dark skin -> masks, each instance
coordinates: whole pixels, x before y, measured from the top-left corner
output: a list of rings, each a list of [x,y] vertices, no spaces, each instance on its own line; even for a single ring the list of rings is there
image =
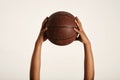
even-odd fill
[[[79,37],[75,39],[83,43],[84,49],[84,55],[85,53],[84,62],[84,80],[94,80],[94,62],[91,46],[91,44],[89,40],[82,27],[80,20],[76,17],[75,18],[75,22],[77,26],[77,27],[73,29],[79,34]],[[40,80],[40,74],[41,58],[41,50],[43,42],[47,39],[44,37],[44,34],[47,30],[46,24],[48,19],[48,17],[43,21],[41,30],[39,35],[36,41],[32,57],[31,61],[30,74],[30,80]]]
[[[84,62],[84,80],[94,80],[94,61],[91,47],[91,44],[89,40],[82,27],[80,20],[76,17],[75,19],[76,25],[77,23],[77,28],[74,28],[74,30],[79,34],[79,38],[78,36],[77,40],[83,43],[84,47],[84,55],[85,53]]]

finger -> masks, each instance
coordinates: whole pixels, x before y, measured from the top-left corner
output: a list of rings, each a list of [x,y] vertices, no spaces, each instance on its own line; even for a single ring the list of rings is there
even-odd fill
[[[81,25],[80,26],[78,19],[77,21],[77,17],[75,17],[75,22],[77,26],[77,28],[81,31],[82,31],[80,27]]]
[[[83,32],[79,31],[78,29],[74,28],[74,30],[78,33],[78,37],[77,35],[76,40],[83,42],[82,41],[81,36],[83,36]]]
[[[46,27],[41,31],[43,32],[47,31],[47,27]]]
[[[47,38],[47,32],[46,34],[47,28],[45,28],[44,33],[44,42]]]
[[[80,25],[80,23],[81,23],[79,19],[78,18],[77,16],[76,19]]]
[[[77,30],[79,29],[74,28],[75,32],[76,32],[81,36],[83,36],[84,32],[82,31]]]
[[[77,24],[81,32],[82,31],[83,31],[82,25],[79,19],[78,18],[77,16],[75,20],[75,21]]]
[[[76,20],[75,21],[76,25],[78,30],[80,30],[80,27],[78,26],[80,26]]]
[[[76,18],[78,22],[80,24],[80,28],[83,32],[83,28],[81,22],[78,17]]]
[[[46,17],[43,22],[42,24],[42,28],[43,30],[46,26],[45,25],[48,20],[48,17]]]
[[[79,30],[75,28],[74,27],[75,32],[79,33]]]
[[[48,17],[46,17],[43,22],[42,24],[44,25],[48,19]]]
[[[76,16],[75,18],[75,22],[77,26],[74,26],[78,28],[78,23],[76,19],[78,18]]]
[[[86,34],[82,31],[77,30],[79,29],[74,28],[75,32],[76,32],[80,35],[78,36],[84,36]]]

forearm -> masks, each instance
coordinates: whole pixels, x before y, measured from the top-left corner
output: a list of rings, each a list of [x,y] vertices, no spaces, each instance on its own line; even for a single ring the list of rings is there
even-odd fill
[[[84,45],[85,56],[84,65],[84,77],[85,79],[83,80],[94,80],[94,63],[92,51],[91,46],[91,44],[89,43],[85,44]]]
[[[41,44],[36,43],[34,49],[31,62],[30,75],[30,80],[40,80],[40,73],[41,59]]]

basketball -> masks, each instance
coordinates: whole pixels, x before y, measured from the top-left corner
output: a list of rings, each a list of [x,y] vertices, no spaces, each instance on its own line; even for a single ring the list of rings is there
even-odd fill
[[[62,46],[67,45],[71,43],[76,39],[77,35],[78,34],[74,31],[74,27],[76,27],[75,18],[71,13],[63,11],[58,11],[60,12],[53,13],[53,14],[49,16],[48,21],[46,24],[47,29],[48,28],[46,32],[46,37],[47,35],[48,40],[57,45],[61,45]]]

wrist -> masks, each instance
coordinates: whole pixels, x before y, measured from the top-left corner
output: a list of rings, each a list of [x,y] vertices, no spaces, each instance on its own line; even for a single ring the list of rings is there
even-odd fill
[[[85,47],[86,46],[91,46],[91,43],[89,42],[85,42],[87,43],[83,43]]]
[[[35,43],[35,45],[36,47],[41,46],[42,46],[42,43],[44,42],[40,41],[37,40]]]

